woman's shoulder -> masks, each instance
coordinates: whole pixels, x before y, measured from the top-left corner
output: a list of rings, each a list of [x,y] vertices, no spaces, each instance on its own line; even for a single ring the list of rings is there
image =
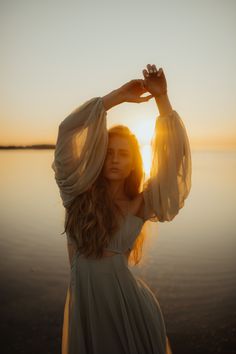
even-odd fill
[[[134,215],[143,219],[144,219],[145,215],[144,214],[144,203],[143,192],[140,192],[135,198],[131,200],[130,205],[130,212]]]
[[[122,211],[124,215],[126,215],[128,210],[128,213],[141,218],[144,219],[144,204],[143,193],[141,192],[132,199],[126,198],[121,200],[120,199],[118,204],[116,201],[116,203]]]

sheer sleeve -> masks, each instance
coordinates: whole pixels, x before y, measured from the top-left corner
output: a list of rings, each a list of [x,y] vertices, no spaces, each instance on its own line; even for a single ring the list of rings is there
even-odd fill
[[[179,211],[184,205],[185,200],[189,194],[191,187],[191,181],[192,167],[190,146],[186,130],[183,122],[177,112],[173,110],[170,114],[158,116],[156,121],[155,130],[151,143],[152,159],[150,174],[150,178],[144,183],[143,191],[144,209],[144,214],[145,220],[149,220],[154,222],[158,221],[162,222],[166,221],[170,221],[177,215]]]
[[[107,113],[103,105],[102,97],[94,97],[78,107],[67,116],[60,124],[58,130],[58,134],[55,149],[53,162],[51,166],[55,173],[55,179],[59,188],[60,194],[64,207],[68,207],[75,197],[87,190],[95,181],[101,171],[106,154],[108,141],[107,123],[106,119]]]

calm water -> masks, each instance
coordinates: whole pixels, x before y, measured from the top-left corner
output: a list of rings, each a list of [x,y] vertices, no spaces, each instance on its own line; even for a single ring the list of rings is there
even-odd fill
[[[236,336],[236,309],[235,302],[236,288],[235,265],[236,233],[236,152],[214,152],[192,151],[193,168],[192,189],[184,207],[172,222],[158,223],[147,222],[148,237],[144,246],[144,254],[141,263],[136,267],[131,268],[134,274],[143,278],[157,296],[164,314],[168,334],[173,350],[173,354],[216,353],[234,353],[233,347]],[[0,225],[1,229],[0,244],[1,249],[0,268],[2,289],[0,297],[1,303],[1,330],[7,346],[3,353],[60,353],[61,330],[64,304],[69,275],[69,263],[67,253],[65,235],[59,235],[63,231],[64,211],[51,167],[54,150],[10,150],[0,152],[0,164],[1,204]]]

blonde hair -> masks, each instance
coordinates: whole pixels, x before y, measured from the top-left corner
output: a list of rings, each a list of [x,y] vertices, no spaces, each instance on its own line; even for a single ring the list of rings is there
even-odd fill
[[[85,192],[76,197],[70,207],[66,208],[65,221],[65,229],[63,233],[67,232],[76,242],[79,251],[88,257],[93,256],[97,258],[102,257],[104,248],[107,247],[114,234],[119,229],[119,224],[117,214],[123,214],[118,205],[115,204],[108,193],[108,181],[103,177],[102,168],[99,176],[90,188]],[[124,184],[124,191],[127,197],[131,200],[137,196],[142,189],[144,176],[143,163],[138,141],[135,135],[131,132],[129,128],[123,125],[117,125],[112,127],[108,131],[108,138],[116,135],[124,137],[129,140],[133,154],[133,158],[134,168],[126,178]],[[129,263],[137,264],[141,261],[143,244],[146,233],[143,229],[137,237],[128,259]]]

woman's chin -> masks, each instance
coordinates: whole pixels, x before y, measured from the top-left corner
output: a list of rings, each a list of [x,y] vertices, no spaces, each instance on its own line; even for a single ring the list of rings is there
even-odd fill
[[[105,177],[109,180],[120,180],[123,178],[117,173],[113,173],[108,175]]]

